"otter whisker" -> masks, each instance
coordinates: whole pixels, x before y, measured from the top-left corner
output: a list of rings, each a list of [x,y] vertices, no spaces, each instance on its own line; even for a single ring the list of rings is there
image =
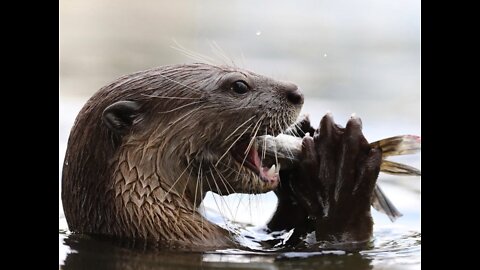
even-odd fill
[[[180,199],[184,199],[186,189],[188,185],[188,180],[187,180],[187,184],[186,182],[182,192],[180,197],[182,198]],[[192,171],[193,171],[193,166],[191,169],[190,167],[189,173],[187,179],[188,179],[190,179]],[[192,206],[192,213],[195,209],[195,200]],[[180,212],[181,208],[178,208],[177,211],[177,215],[180,215]],[[188,209],[185,210],[188,211]]]
[[[192,210],[192,220],[194,215],[194,214],[197,207],[196,202],[197,204],[197,197],[198,185],[200,181],[201,165],[202,160],[201,159],[197,174],[197,180],[195,185],[194,200],[194,206]]]
[[[188,116],[193,113],[197,111],[202,109],[209,108],[209,107],[205,105],[201,105],[201,106],[192,109],[186,112],[186,113],[179,117],[175,119],[175,121],[170,122],[166,125],[171,126],[173,126],[174,125]],[[159,133],[160,134],[155,137],[158,137],[163,136],[168,130],[169,129],[165,129]],[[160,128],[159,126],[158,128]]]
[[[175,44],[178,47],[173,46],[169,46],[173,49],[174,49],[188,57],[192,59],[192,60],[196,60],[202,62],[206,62],[206,63],[214,65],[215,64],[215,60],[212,58],[208,56],[200,54],[200,53],[187,49],[183,46],[178,43],[175,39],[172,39],[172,40]]]
[[[204,99],[201,97],[197,98],[189,97],[183,97],[167,96],[159,96],[144,94],[142,94],[143,96],[152,98],[167,99],[171,99],[188,100],[195,100]]]
[[[181,197],[183,199],[185,195],[186,189],[188,185],[188,184],[189,183],[185,183],[185,185],[182,192]],[[189,179],[190,179],[192,171],[193,171],[193,167],[191,167],[189,171],[188,177],[186,178]],[[187,182],[189,181],[187,180]]]
[[[226,185],[224,181],[224,179],[226,180],[222,173],[221,173],[217,167],[216,168],[212,162],[211,163],[211,167],[212,165],[214,169],[217,174],[220,178],[220,180],[221,180],[224,187],[225,187],[226,191],[228,194],[235,193],[235,191],[233,187],[227,182],[227,183],[230,187],[232,190],[230,191],[228,187]]]
[[[208,64],[215,65],[216,63],[216,61],[211,58],[207,56],[203,57],[204,56],[197,56],[195,52],[191,52],[183,51],[180,49],[173,46],[170,46],[171,48],[176,50],[178,51],[185,56],[191,59],[199,62],[203,62]],[[211,60],[208,60],[209,59]]]
[[[247,132],[249,128],[252,124],[250,124],[237,138],[230,146],[230,148],[229,146],[223,155],[222,155],[216,163],[215,166],[218,166],[218,163],[227,155],[230,150],[241,137]]]
[[[266,147],[267,147],[266,145],[267,141],[266,137],[267,133],[267,127],[265,127],[265,131],[264,136],[265,134],[263,141],[264,145],[263,146],[261,158],[260,161],[261,159],[261,164],[263,164],[264,158],[265,160],[266,152]]]
[[[249,152],[255,138],[258,131],[261,126],[261,123],[259,126],[259,124],[263,119],[263,115],[257,122],[254,127],[253,129],[254,131],[256,127],[256,130],[251,138],[249,143],[245,152],[245,154]],[[258,124],[258,128],[257,126]]]
[[[238,213],[238,211],[239,207],[242,200],[245,195],[241,194],[238,195],[240,195],[239,198],[236,208],[234,218],[235,221]],[[227,175],[229,178],[232,174],[233,173],[237,173],[237,171],[233,169],[228,166],[226,165],[228,164],[221,163],[224,164],[230,171],[231,172]],[[243,166],[243,162],[246,160],[243,160],[242,164]]]
[[[286,149],[285,155],[286,154],[285,158],[289,159],[290,160],[295,160],[295,157],[293,153],[289,148],[284,146],[283,148]],[[286,143],[282,142],[283,145],[286,145],[284,144]]]
[[[198,53],[192,51],[191,53],[186,51],[182,51],[181,49],[171,46],[170,47],[180,52],[181,53],[185,56],[191,59],[199,62],[203,62],[208,64],[215,65],[216,63],[217,62],[213,59],[207,56],[200,56],[194,55]]]
[[[249,208],[250,222],[254,221],[253,220],[252,212],[251,203],[251,196],[253,189],[253,184],[250,184],[250,186],[248,198],[248,206]]]
[[[222,213],[222,211],[216,199],[215,200],[215,196],[212,195],[213,200],[214,198],[215,205],[216,205],[219,212]],[[212,179],[215,184],[217,187],[218,192],[219,191],[221,197],[221,193],[219,189],[218,190],[218,185],[216,184],[216,180],[215,179],[212,171],[210,169],[211,176],[212,174]],[[228,227],[228,223],[225,217],[226,216],[221,215],[224,222]],[[208,180],[206,181],[208,185],[210,190],[214,190],[210,184]],[[228,230],[229,234],[231,234],[230,230]]]
[[[242,106],[240,107],[233,108],[223,109],[223,111],[236,111],[246,109],[257,108],[257,106]]]
[[[267,128],[265,128],[264,141],[263,139],[264,143],[264,144],[262,152],[262,162],[265,158],[266,154],[266,147],[267,141],[266,137],[267,133]]]
[[[251,143],[249,143],[247,149],[246,149],[244,154],[245,154],[244,158],[243,159],[240,167],[239,168],[238,173],[237,171],[237,176],[235,178],[235,182],[237,181],[240,174],[241,167],[242,169],[243,167],[243,163],[244,165],[246,158],[247,160],[248,152],[250,151],[250,147],[252,147]],[[256,126],[253,126],[252,130],[256,129],[255,128],[258,124],[261,119],[259,119],[255,125]],[[251,137],[254,138],[256,137]]]
[[[290,148],[285,141],[283,141],[279,140],[281,141],[276,142],[280,144],[281,148],[285,149],[285,158],[289,159],[290,160],[295,160],[295,156]]]
[[[290,160],[295,160],[295,158],[290,148],[289,147],[285,147],[285,146],[282,148],[286,149],[286,158],[288,158]],[[286,145],[284,144],[286,143],[282,142],[283,145]]]
[[[202,92],[198,89],[196,89],[194,88],[179,82],[173,79],[169,78],[169,77],[159,73],[157,74],[156,75],[161,77],[174,83],[184,87],[191,90],[195,92]]]
[[[240,194],[239,193],[239,198],[235,211],[234,220],[238,219],[237,218],[237,216],[240,204],[242,200],[242,198],[246,195]]]
[[[231,61],[233,67],[237,67],[232,58],[228,57],[226,53],[215,41],[211,41],[210,43],[210,47],[211,47],[213,53],[222,59],[227,66]]]
[[[203,160],[203,159],[200,160],[199,173],[201,186],[200,184],[200,195],[203,200],[204,195],[203,197],[203,174],[201,164]],[[204,238],[204,219],[202,216],[201,221],[201,228],[202,238]],[[203,209],[204,211],[203,216],[205,216],[206,215],[204,206]],[[200,215],[202,214],[199,211]]]
[[[250,152],[251,143],[250,143],[245,152],[245,155],[242,161],[241,166],[240,166],[234,182],[236,182],[237,181],[241,171],[241,169],[244,165],[244,163],[248,155],[249,150]],[[256,125],[259,123],[258,121]],[[259,128],[261,125],[258,126],[258,127]],[[261,120],[260,118],[259,122]],[[254,138],[253,136],[252,139]],[[252,129],[253,131],[253,128]],[[258,129],[257,130],[258,132]]]
[[[274,144],[274,150],[275,160],[276,164],[279,164],[278,160],[277,149],[276,144]]]
[[[185,114],[180,117],[178,117],[175,121],[171,122],[168,123],[168,126],[172,126],[176,124],[180,121],[182,120],[191,114],[197,111],[205,109],[214,108],[214,106],[208,106],[202,105],[195,109],[193,109],[189,111]]]
[[[212,108],[215,106],[210,106],[202,105],[194,109],[192,109],[180,117],[178,117],[175,121],[171,122],[169,122],[167,126],[171,127],[173,126],[191,114],[200,110],[205,109]],[[159,134],[155,136],[157,137],[160,137],[164,135],[170,129],[164,129],[163,131],[159,132]],[[150,145],[147,146],[150,147]]]
[[[232,168],[227,164],[223,162],[220,163],[225,166],[225,170],[223,173],[219,171],[218,172],[220,175],[221,179],[223,178],[228,186],[233,190],[233,193],[237,193],[237,191],[232,187],[227,179],[228,178],[229,178],[234,174],[238,172]],[[241,195],[239,201],[237,205],[235,214],[233,217],[235,220],[238,212],[239,205],[241,201],[242,196]],[[229,171],[229,172],[226,176],[222,174],[227,171]],[[214,167],[215,169],[218,167]]]
[[[189,106],[193,105],[198,104],[206,101],[194,101],[196,102],[192,102],[181,106],[174,109],[173,109],[166,111],[158,112],[159,114],[163,114],[173,112],[179,110],[188,106]]]
[[[223,196],[223,194],[220,189],[217,183],[216,179],[213,174],[213,172],[211,169],[210,172],[212,176],[213,181],[222,200],[231,216],[232,218],[233,216],[233,214],[230,209],[228,205],[228,204]],[[218,209],[222,212],[223,215],[223,210]],[[226,221],[225,223],[227,223]]]
[[[227,192],[232,193],[236,193],[235,189],[234,189],[231,185],[223,175],[213,163],[211,163],[211,164],[219,176],[222,181],[222,182],[225,187],[227,191]],[[229,185],[232,191],[233,192],[230,192],[225,184],[225,183]]]
[[[235,189],[230,185],[229,181],[227,181],[227,177],[229,177],[234,173],[237,171],[231,168],[226,164],[222,162],[223,165],[226,166],[226,170],[228,170],[230,171],[227,176],[225,176],[221,173],[217,171],[220,175],[220,177],[224,179],[226,183],[230,186],[233,191],[233,193],[237,193]],[[239,199],[235,210],[235,214],[233,215],[232,216],[234,220],[236,220],[240,204],[244,195],[240,194],[238,195]],[[214,168],[216,168],[215,166]]]
[[[299,132],[303,133],[304,136],[305,134],[301,129],[298,123],[295,122],[293,125],[293,127],[289,127],[285,130],[288,131],[284,134],[286,134],[290,133],[297,137],[302,138],[302,137],[299,133]],[[295,159],[292,157],[294,157],[293,153],[289,147],[285,147],[283,148],[287,148],[288,152],[290,155],[288,158],[292,160]],[[288,126],[288,124],[286,123],[284,124]],[[310,135],[313,136],[313,134]],[[286,144],[283,142],[282,142],[282,143]]]
[[[251,117],[245,121],[240,125],[229,135],[224,139],[224,141],[228,141],[228,139],[244,125],[248,122],[252,120],[255,116],[255,115]]]
[[[275,128],[275,132],[276,131],[280,130],[280,126],[278,126],[278,122],[276,120],[274,121],[273,122]],[[274,136],[276,135],[274,134],[273,134]]]
[[[235,170],[231,168],[227,165],[225,166],[227,166],[224,171],[221,172],[224,177],[226,178],[230,176],[231,176],[231,174],[235,172]],[[225,177],[224,173],[227,173],[227,171],[229,171],[228,173]],[[223,165],[223,162],[222,163]]]
[[[176,119],[175,121],[171,122],[168,123],[168,127],[169,125],[170,127],[176,124],[184,118],[197,111],[203,109],[211,108],[213,106],[210,106],[202,105],[198,107],[190,110],[188,112],[181,116]],[[152,140],[148,140],[146,144],[143,146],[143,150],[142,157],[145,156],[146,152],[149,148],[153,147],[155,142],[155,139],[150,139]],[[159,133],[155,135],[155,138],[158,138],[164,135],[170,129],[162,129],[164,130],[157,132]],[[160,128],[160,127],[161,126],[157,127]]]
[[[294,156],[290,149],[291,148],[285,147],[283,148],[286,148],[287,152],[286,150],[287,157],[288,159],[293,160],[294,160]],[[278,124],[282,131],[283,130],[285,130],[282,128],[282,124],[280,121]],[[283,119],[282,117],[282,120],[283,124],[286,124]],[[278,165],[278,160],[277,163]]]
[[[181,178],[183,175],[187,170],[192,163],[193,162],[189,162],[186,167],[179,176],[174,182],[170,188],[168,190],[161,200],[162,201],[164,201],[166,197],[167,197],[169,193]]]
[[[283,133],[290,129],[291,125],[288,122],[284,117],[282,117],[283,121],[283,122],[285,126],[283,130],[285,130],[281,133]],[[298,137],[301,137],[298,132],[294,129],[293,128],[292,133]],[[296,123],[294,121],[293,126],[296,127]]]
[[[221,172],[223,173],[222,174],[226,172],[228,170],[236,172],[234,169],[230,168],[229,164],[226,163],[222,161],[222,162],[219,163],[225,166],[225,170]],[[229,176],[228,174],[227,176]]]
[[[288,131],[289,132],[290,132],[297,137],[303,137],[301,136],[306,134],[301,130],[301,129],[300,125],[298,123],[294,123],[293,126],[293,128],[289,128]],[[298,132],[304,133],[302,135]],[[313,134],[312,135],[313,137]]]
[[[275,119],[275,122],[277,126],[278,124],[278,129],[280,133],[283,131],[282,127],[282,123],[278,120],[280,119]]]

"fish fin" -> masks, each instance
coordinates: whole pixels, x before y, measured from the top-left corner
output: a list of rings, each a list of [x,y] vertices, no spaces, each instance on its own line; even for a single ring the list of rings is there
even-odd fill
[[[382,149],[382,153],[383,157],[392,156],[412,154],[419,152],[421,149],[421,137],[413,135],[403,135],[399,136],[396,136],[384,139],[369,144],[373,147],[377,147]]]
[[[371,202],[372,207],[378,211],[387,215],[392,222],[393,222],[398,218],[404,215],[397,210],[397,209],[393,204],[386,196],[377,184],[375,187],[372,199],[372,204]]]
[[[408,175],[421,176],[421,171],[414,167],[399,163],[386,160],[382,160],[382,165],[381,163],[380,171],[385,173],[397,175]]]

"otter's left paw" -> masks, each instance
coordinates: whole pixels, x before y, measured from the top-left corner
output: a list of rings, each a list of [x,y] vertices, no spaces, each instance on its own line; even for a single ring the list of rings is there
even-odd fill
[[[361,122],[360,118],[352,117],[344,129],[334,123],[332,116],[328,114],[322,118],[319,129],[315,130],[314,137],[304,136],[302,146],[302,161],[299,169],[295,171],[292,178],[288,183],[297,200],[308,212],[308,219],[315,224],[316,240],[321,241],[348,242],[355,241],[364,241],[370,239],[372,233],[373,223],[370,212],[370,207],[372,195],[380,169],[382,153],[380,149],[371,147],[363,135]]]

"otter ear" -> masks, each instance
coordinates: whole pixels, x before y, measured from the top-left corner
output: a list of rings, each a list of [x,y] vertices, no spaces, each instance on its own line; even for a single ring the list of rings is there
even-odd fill
[[[109,106],[104,110],[102,115],[103,121],[107,126],[111,130],[119,134],[124,134],[132,126],[133,122],[139,115],[139,111],[140,107],[138,103],[133,101],[119,101]]]

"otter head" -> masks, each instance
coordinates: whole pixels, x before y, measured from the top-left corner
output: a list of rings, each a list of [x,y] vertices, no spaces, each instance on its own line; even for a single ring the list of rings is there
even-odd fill
[[[87,103],[78,116],[70,136],[64,165],[62,195],[66,217],[71,228],[87,222],[88,217],[100,219],[97,223],[106,225],[104,230],[114,230],[109,223],[126,223],[142,209],[161,204],[163,210],[166,204],[190,209],[198,205],[208,190],[223,195],[234,193],[262,193],[274,189],[279,183],[278,168],[270,164],[262,164],[262,153],[258,152],[253,139],[261,135],[276,135],[294,123],[303,104],[303,96],[294,84],[278,81],[240,68],[202,64],[188,64],[161,67],[128,75],[99,90]],[[118,218],[114,217],[119,211],[128,212]],[[81,218],[79,212],[87,213]]]
[[[269,134],[276,135],[291,125],[297,117],[303,103],[303,96],[294,84],[274,80],[248,71],[230,67],[209,67],[213,73],[205,76],[213,76],[215,80],[204,85],[194,86],[200,93],[194,115],[187,119],[181,119],[177,125],[189,130],[176,137],[177,143],[170,143],[169,148],[178,144],[184,146],[183,150],[172,150],[172,152],[185,154],[183,158],[184,166],[190,162],[193,171],[190,181],[218,194],[223,195],[234,193],[262,193],[274,189],[279,183],[278,173],[279,167],[272,164],[263,164],[262,159],[254,141],[256,136]],[[208,77],[204,77],[203,81],[208,81]]]

